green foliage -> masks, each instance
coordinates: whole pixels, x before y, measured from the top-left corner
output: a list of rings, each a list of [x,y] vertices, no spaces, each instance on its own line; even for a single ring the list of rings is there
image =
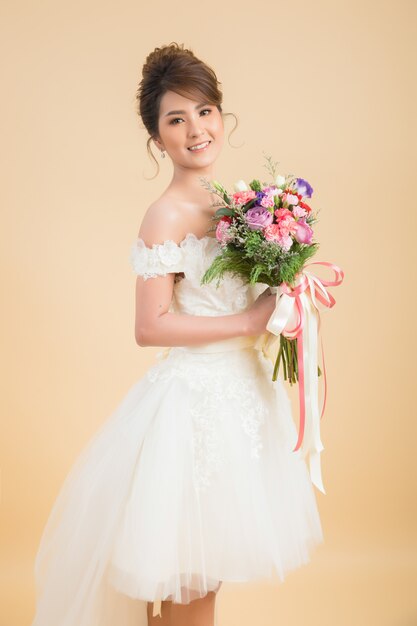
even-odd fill
[[[250,269],[250,265],[246,259],[242,256],[241,251],[231,246],[227,246],[223,251],[221,255],[216,256],[214,260],[201,279],[201,284],[205,284],[217,279],[216,287],[218,287],[224,274],[229,271],[234,275],[240,275],[247,276]]]
[[[262,191],[262,187],[261,182],[257,179],[253,179],[249,184],[250,189],[251,189],[256,192],[261,191]]]
[[[252,230],[247,233],[245,241],[245,251],[248,256],[252,259],[256,254],[262,244],[263,240],[263,236],[259,230]]]
[[[259,282],[272,286],[280,285],[284,281],[293,286],[296,274],[301,271],[307,259],[315,254],[319,245],[315,243],[310,245],[292,244],[297,248],[291,253],[285,253],[275,244],[271,242],[259,241],[261,237],[259,231],[252,231],[247,237],[243,250],[231,244],[226,245],[221,254],[217,256],[202,278],[201,284],[208,283],[216,279],[218,287],[225,273],[229,271],[232,276],[240,276],[252,285]]]
[[[251,200],[250,200],[242,206],[242,209],[245,213],[256,204],[256,198],[255,198]]]
[[[275,242],[266,240],[260,230],[251,230],[246,221],[244,213],[257,202],[256,198],[241,206],[236,206],[224,187],[217,181],[209,182],[202,178],[204,186],[222,199],[222,206],[216,211],[214,219],[219,219],[225,215],[233,218],[228,230],[231,237],[230,243],[223,245],[219,255],[215,257],[211,265],[201,279],[201,285],[216,281],[217,288],[226,273],[239,277],[251,284],[262,283],[275,287],[284,281],[294,287],[296,276],[303,268],[307,260],[315,254],[319,246],[316,242],[309,245],[301,244],[294,240],[290,251],[285,251]],[[278,162],[274,162],[272,157],[264,154],[266,161],[266,168],[272,179],[276,179]],[[294,361],[292,352],[288,352],[290,346],[284,343],[281,350],[284,366],[291,368],[290,363]],[[261,191],[263,187],[271,185],[272,181],[262,181],[254,178],[249,184],[250,189],[256,192]],[[285,177],[285,185],[280,186],[291,188],[297,178],[292,173]],[[274,195],[274,203],[271,212],[283,206],[282,196]],[[317,221],[316,215],[312,213],[306,216],[306,221],[310,226]]]
[[[289,284],[293,284],[296,275],[303,267],[307,259],[315,254],[319,245],[318,243],[308,245],[304,245],[298,244],[298,250],[291,255],[287,257],[285,263],[282,264],[280,268],[280,280],[288,283]]]
[[[215,212],[216,217],[228,216],[232,216],[234,215],[234,211],[231,209],[227,207],[223,207],[219,209]]]

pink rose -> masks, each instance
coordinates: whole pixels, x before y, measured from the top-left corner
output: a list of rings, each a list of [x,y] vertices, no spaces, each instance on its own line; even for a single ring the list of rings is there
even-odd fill
[[[231,239],[231,235],[227,231],[229,230],[231,221],[230,217],[226,216],[219,220],[217,225],[215,234],[216,238],[220,243],[224,244],[228,243]]]
[[[300,243],[307,244],[311,244],[312,240],[313,232],[312,228],[306,223],[305,219],[300,219],[296,222],[297,228],[295,235],[296,240]]]

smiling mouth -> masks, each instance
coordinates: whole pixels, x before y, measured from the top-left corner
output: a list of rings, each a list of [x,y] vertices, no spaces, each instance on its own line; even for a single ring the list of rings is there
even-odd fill
[[[188,147],[187,149],[192,152],[200,152],[205,150],[206,149],[207,149],[211,142],[210,140],[203,142],[192,147]]]

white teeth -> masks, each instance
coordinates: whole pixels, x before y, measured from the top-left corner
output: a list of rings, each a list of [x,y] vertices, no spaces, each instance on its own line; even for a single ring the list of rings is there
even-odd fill
[[[196,146],[190,147],[189,150],[194,150],[202,148],[209,144],[209,141],[207,141],[203,143]]]

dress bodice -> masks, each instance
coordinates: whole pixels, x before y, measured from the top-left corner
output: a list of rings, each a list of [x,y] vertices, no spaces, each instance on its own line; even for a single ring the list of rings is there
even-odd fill
[[[207,284],[200,283],[202,277],[214,259],[220,252],[220,244],[214,237],[206,236],[199,238],[193,233],[188,233],[179,244],[171,240],[166,240],[160,244],[153,244],[151,248],[147,246],[141,238],[137,238],[132,246],[130,260],[135,273],[142,276],[146,280],[150,278],[173,272],[177,275],[174,285],[173,296],[169,311],[196,315],[218,316],[242,312],[247,309],[267,286],[260,283],[249,285],[242,278],[226,273],[217,287],[217,280]]]

